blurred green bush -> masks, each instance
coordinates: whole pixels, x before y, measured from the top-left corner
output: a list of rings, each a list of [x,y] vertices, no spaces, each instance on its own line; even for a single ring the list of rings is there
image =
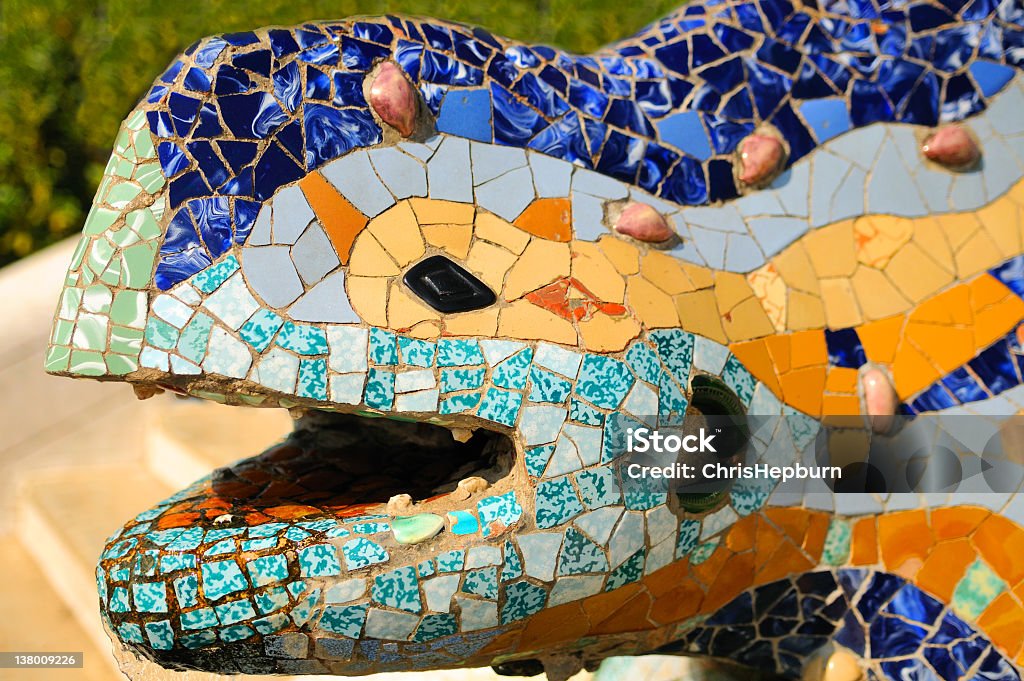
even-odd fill
[[[653,0],[635,5],[617,0],[509,0],[505,3],[476,0],[261,0],[246,2],[223,0],[154,1],[150,0],[0,0],[0,267],[79,230],[101,176],[118,125],[176,53],[200,37],[214,33],[249,29],[272,24],[292,24],[315,19],[336,19],[357,14],[401,13],[450,19],[484,26],[500,34],[585,52],[627,36],[675,7],[679,0]]]

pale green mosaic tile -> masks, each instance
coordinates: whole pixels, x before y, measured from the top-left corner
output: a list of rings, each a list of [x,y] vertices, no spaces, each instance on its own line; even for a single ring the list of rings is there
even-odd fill
[[[86,262],[86,266],[90,271],[96,275],[101,274],[106,268],[116,251],[116,247],[108,239],[99,239],[94,241],[88,255]]]
[[[113,295],[109,288],[101,284],[96,284],[87,288],[81,298],[81,303],[83,310],[93,313],[100,313],[105,314],[110,312]]]
[[[130,373],[138,369],[139,367],[137,359],[134,357],[116,354],[108,354],[106,357],[106,363],[110,373],[114,375],[122,375]]]
[[[58,346],[51,346],[47,352],[45,360],[45,370],[49,372],[63,371],[68,368],[70,361],[71,348]]]
[[[158,163],[146,163],[136,166],[134,177],[136,181],[140,184],[145,191],[152,193],[156,191],[162,187],[164,183],[164,177]]]
[[[125,272],[125,286],[129,288],[143,288],[151,279],[158,246],[156,242],[147,242],[134,245],[127,248],[122,252]]]
[[[122,268],[120,260],[114,258],[102,274],[100,278],[101,281],[115,287],[120,284],[122,277]]]
[[[119,211],[107,208],[97,206],[93,206],[87,218],[83,229],[83,233],[88,236],[101,234],[110,228],[120,215]]]
[[[120,291],[115,296],[110,311],[110,317],[114,323],[133,328],[142,329],[145,325],[148,298],[146,293],[141,291]]]
[[[154,238],[160,235],[160,229],[151,209],[147,208],[141,209],[129,212],[126,217],[126,223],[130,230],[143,239],[149,239]]]
[[[108,320],[105,316],[84,313],[80,313],[72,339],[73,347],[80,349],[101,351],[106,350],[107,344]]]
[[[70,372],[88,376],[97,376],[106,374],[106,368],[102,354],[98,352],[94,352],[78,350],[74,350],[71,354],[69,370]]]
[[[58,345],[70,345],[74,327],[74,323],[68,320],[57,319],[54,325],[51,338],[51,342]]]
[[[1006,590],[1007,585],[986,563],[979,559],[970,566],[953,593],[953,609],[956,614],[966,621],[975,621],[994,599]]]
[[[155,317],[150,317],[146,325],[145,336],[147,342],[156,347],[165,350],[170,350],[174,349],[178,341],[179,333],[174,327],[160,319]]]
[[[80,239],[72,256],[72,260],[69,267],[69,271],[77,270],[82,264],[84,260],[84,257],[91,242],[88,236],[83,235]]]
[[[72,288],[70,287],[65,289],[61,297],[58,313],[59,318],[65,320],[72,320],[76,319],[78,313],[78,309],[82,302],[83,290],[78,288]]]
[[[822,559],[825,564],[837,566],[845,564],[850,556],[851,539],[852,535],[849,524],[845,521],[840,519],[832,519],[824,546]]]
[[[143,330],[127,328],[120,326],[112,326],[111,330],[110,345],[110,350],[113,352],[137,357],[142,348]]]

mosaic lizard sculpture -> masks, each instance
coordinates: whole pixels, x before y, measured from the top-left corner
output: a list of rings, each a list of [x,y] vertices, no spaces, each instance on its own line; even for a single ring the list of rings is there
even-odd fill
[[[812,478],[786,488],[775,474],[695,490],[627,480],[625,441],[637,430],[726,415],[738,421],[723,460],[787,467],[824,461],[848,467],[879,446],[901,461],[900,437],[937,414],[998,426],[1021,409],[1024,188],[1024,7],[1016,0],[856,0],[793,4],[786,0],[695,2],[630,38],[587,57],[513,41],[458,24],[385,16],[222,35],[201,40],[176,59],[124,122],[67,278],[45,363],[51,373],[131,382],[143,397],[161,389],[231,404],[296,410],[295,432],[266,452],[219,470],[128,522],[108,541],[96,572],[104,622],[120,644],[166,667],[234,673],[367,673],[483,666],[562,679],[609,656],[656,652],[716,658],[790,678],[1019,680],[1024,664],[1024,502],[1010,468],[970,467],[970,451],[951,453],[962,474],[934,488],[895,488],[876,457],[885,492]]]

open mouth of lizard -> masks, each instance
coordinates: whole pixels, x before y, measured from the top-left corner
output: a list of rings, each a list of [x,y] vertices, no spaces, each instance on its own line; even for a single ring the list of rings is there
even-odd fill
[[[212,478],[212,492],[249,508],[316,507],[326,516],[345,518],[361,515],[411,512],[413,502],[418,512],[444,513],[466,502],[472,493],[502,481],[512,472],[516,448],[509,434],[487,429],[451,429],[429,423],[337,413],[310,411],[296,422],[294,432],[284,441],[261,454],[216,471]]]

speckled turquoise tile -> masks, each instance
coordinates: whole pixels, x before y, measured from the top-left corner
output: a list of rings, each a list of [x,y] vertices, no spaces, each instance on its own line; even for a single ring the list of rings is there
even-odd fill
[[[484,358],[478,343],[474,340],[454,339],[439,339],[437,347],[437,366],[444,367],[478,365],[484,363]]]
[[[514,424],[523,400],[523,394],[495,388],[489,388],[486,393],[477,412],[478,416],[510,427]]]
[[[314,359],[312,360],[303,360],[299,366],[297,390],[296,394],[300,397],[304,397],[323,401],[327,399],[327,365],[325,359]]]
[[[536,477],[541,476],[544,472],[555,448],[555,444],[546,444],[525,450],[525,465],[528,473],[532,476]]]
[[[534,364],[574,380],[578,374],[583,357],[578,353],[557,346],[542,342],[538,344]]]
[[[522,561],[515,549],[514,545],[511,541],[507,541],[504,546],[504,560],[500,576],[500,582],[506,582],[519,577],[523,575]]]
[[[195,317],[183,330],[177,344],[177,351],[183,357],[197,364],[202,362],[205,356],[214,320],[209,316],[203,313],[197,313]]]
[[[367,539],[360,537],[345,543],[342,548],[347,568],[352,570],[387,561],[389,557],[388,552],[381,546]]]
[[[300,574],[304,577],[327,577],[340,574],[341,570],[336,548],[329,544],[318,544],[303,548],[298,551],[298,558],[300,569]]]
[[[505,588],[505,599],[501,613],[501,624],[507,624],[524,619],[540,611],[544,606],[547,599],[547,591],[541,587],[525,581],[510,583]]]
[[[467,572],[463,581],[462,592],[477,595],[489,599],[496,599],[498,595],[498,581],[497,568],[492,567],[478,570],[471,570]]]
[[[365,622],[368,606],[363,604],[350,606],[340,606],[330,605],[326,606],[320,620],[319,626],[326,631],[353,638],[358,638]]]
[[[622,496],[613,471],[606,466],[578,473],[574,476],[580,492],[580,498],[586,507],[591,510],[602,507],[621,503]]]
[[[450,550],[437,555],[437,561],[438,571],[442,573],[457,572],[463,569],[465,562],[465,550]]]
[[[276,344],[297,354],[309,356],[326,354],[328,350],[327,338],[324,330],[320,327],[287,321],[282,326],[276,339]]]
[[[506,528],[511,527],[520,520],[524,510],[517,500],[514,492],[511,491],[501,495],[484,498],[477,503],[477,511],[483,530],[483,537],[491,536],[496,530],[491,523],[497,523]]]
[[[570,420],[587,425],[602,425],[604,421],[604,415],[594,407],[575,397],[570,399],[570,405],[569,416]]]
[[[584,509],[568,477],[540,482],[536,489],[535,505],[537,527],[544,529],[553,527],[564,523],[583,512]]]
[[[584,356],[579,378],[576,385],[576,394],[598,407],[609,409],[617,409],[635,380],[625,363],[609,357],[588,354]]]
[[[564,541],[559,555],[557,571],[559,575],[568,575],[588,573],[600,573],[608,570],[608,561],[603,551],[597,545],[575,529],[569,528],[566,532]]]
[[[405,567],[376,576],[371,591],[372,599],[377,603],[394,608],[416,613],[422,611],[422,607],[415,567]]]
[[[243,590],[248,587],[247,581],[234,559],[209,563],[203,563],[201,567],[203,592],[208,601],[214,601],[225,595]]]
[[[474,409],[479,403],[482,396],[478,393],[470,393],[472,394],[457,395],[441,400],[439,407],[439,413],[443,415],[464,412]]]
[[[496,386],[513,390],[523,390],[525,387],[534,350],[527,348],[500,363],[492,372],[491,380]]]
[[[423,340],[411,338],[404,336],[399,336],[398,341],[400,356],[403,363],[414,366],[429,367],[433,365],[437,347],[435,343]]]
[[[369,368],[367,377],[364,402],[369,406],[378,409],[386,410],[392,407],[394,400],[394,392],[395,374],[391,372],[374,368]]]
[[[572,390],[572,383],[551,372],[533,366],[530,372],[530,391],[528,397],[528,401],[561,404],[565,402]]]
[[[611,591],[625,585],[638,581],[643,572],[645,557],[643,550],[639,550],[609,574],[605,591]]]
[[[450,368],[448,369],[442,369],[440,375],[440,388],[443,393],[477,389],[483,385],[486,370],[483,368],[463,369],[457,368]]]
[[[743,366],[741,362],[732,355],[723,368],[722,379],[736,394],[746,407],[749,405],[753,397],[756,381],[747,369]]]
[[[284,323],[281,317],[267,309],[260,309],[247,321],[240,327],[239,334],[241,338],[258,352],[262,353],[270,344],[274,336]]]

